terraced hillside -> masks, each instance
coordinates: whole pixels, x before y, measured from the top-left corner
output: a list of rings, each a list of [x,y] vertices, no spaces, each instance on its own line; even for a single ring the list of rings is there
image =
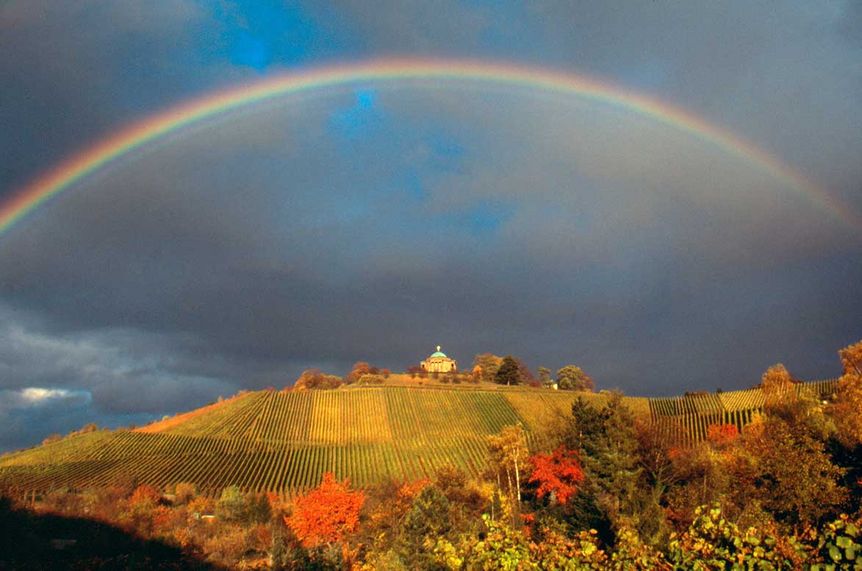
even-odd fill
[[[324,391],[288,392],[262,391],[248,393],[135,430],[100,431],[68,437],[56,442],[0,457],[0,487],[22,491],[91,487],[131,481],[165,487],[180,481],[195,482],[203,492],[215,494],[230,484],[252,491],[273,491],[289,494],[317,485],[324,470],[362,486],[388,478],[415,479],[433,474],[440,466],[452,464],[475,474],[484,466],[487,436],[500,431],[504,426],[521,423],[531,435],[557,413],[566,414],[578,395],[599,407],[608,397],[603,394],[582,394],[535,389],[485,390],[390,387],[371,387]],[[763,404],[762,392],[755,390],[660,399],[625,397],[625,403],[638,415],[658,424],[671,437],[688,443],[704,438],[709,424],[721,422],[743,426]],[[834,391],[835,380],[806,384],[798,389],[821,397]]]

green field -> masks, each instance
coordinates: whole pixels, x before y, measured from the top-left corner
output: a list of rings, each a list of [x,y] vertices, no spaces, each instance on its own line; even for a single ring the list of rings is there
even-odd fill
[[[386,479],[411,480],[431,475],[440,467],[452,464],[476,475],[484,468],[487,436],[518,422],[532,435],[557,414],[567,414],[575,398],[582,396],[598,407],[607,400],[607,395],[520,388],[470,388],[460,387],[399,387],[383,386],[322,391],[285,392],[263,391],[245,393],[224,402],[136,430],[99,431],[71,436],[50,444],[0,456],[0,488],[20,491],[94,487],[120,482],[147,483],[162,488],[178,482],[194,482],[203,493],[216,494],[231,484],[250,491],[273,491],[290,495],[318,484],[324,471],[332,471],[340,478],[349,477],[353,485],[364,486]],[[732,423],[742,428],[763,405],[763,394],[757,389],[745,391],[651,399],[625,396],[625,404],[643,419],[657,424],[667,436],[684,444],[703,440],[710,423]],[[836,380],[800,384],[798,389],[820,398],[834,391]]]

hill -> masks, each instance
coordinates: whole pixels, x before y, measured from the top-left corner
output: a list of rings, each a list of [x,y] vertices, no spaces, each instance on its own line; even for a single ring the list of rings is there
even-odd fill
[[[484,467],[487,436],[498,432],[505,426],[521,423],[532,438],[556,414],[566,414],[576,398],[582,397],[599,407],[609,395],[524,388],[444,386],[353,387],[327,391],[278,392],[272,391],[250,392],[134,430],[98,431],[74,435],[52,443],[0,456],[0,488],[21,492],[69,488],[77,489],[121,483],[146,483],[164,488],[178,482],[194,482],[203,493],[216,494],[229,484],[253,491],[271,491],[289,494],[317,485],[324,471],[332,471],[340,478],[349,477],[355,486],[364,486],[389,478],[408,481],[431,475],[442,466],[454,465],[474,474]],[[624,397],[626,403],[639,417],[657,424],[667,436],[684,444],[704,439],[709,424],[731,423],[741,428],[763,407],[764,397],[759,389],[718,393],[707,393],[668,398]],[[824,399],[835,390],[836,380],[797,384],[797,390]]]

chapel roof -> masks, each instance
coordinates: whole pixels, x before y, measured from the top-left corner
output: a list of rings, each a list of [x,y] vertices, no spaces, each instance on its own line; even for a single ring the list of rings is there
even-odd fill
[[[432,357],[442,357],[447,358],[447,356],[442,352],[441,351],[441,346],[437,345],[437,351],[436,351],[429,356]]]

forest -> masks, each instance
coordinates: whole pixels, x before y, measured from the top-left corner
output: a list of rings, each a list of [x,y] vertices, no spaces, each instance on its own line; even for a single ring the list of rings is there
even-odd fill
[[[770,367],[760,379],[765,405],[741,431],[733,424],[712,424],[703,441],[679,443],[644,416],[634,415],[618,392],[598,406],[580,398],[530,439],[521,425],[514,423],[487,437],[484,471],[476,475],[454,466],[441,466],[432,477],[409,481],[395,479],[360,487],[326,472],[318,486],[291,496],[226,487],[218,494],[204,493],[191,483],[180,482],[162,489],[132,480],[98,488],[53,490],[24,497],[12,493],[0,503],[0,515],[8,532],[0,541],[0,567],[63,565],[85,569],[114,566],[152,568],[339,569],[862,569],[862,341],[838,351],[844,372],[831,398],[821,400],[795,388],[796,382],[782,365]],[[100,548],[92,533],[71,539],[44,523],[44,518],[84,518],[132,538],[130,545],[150,545],[135,557]]]

